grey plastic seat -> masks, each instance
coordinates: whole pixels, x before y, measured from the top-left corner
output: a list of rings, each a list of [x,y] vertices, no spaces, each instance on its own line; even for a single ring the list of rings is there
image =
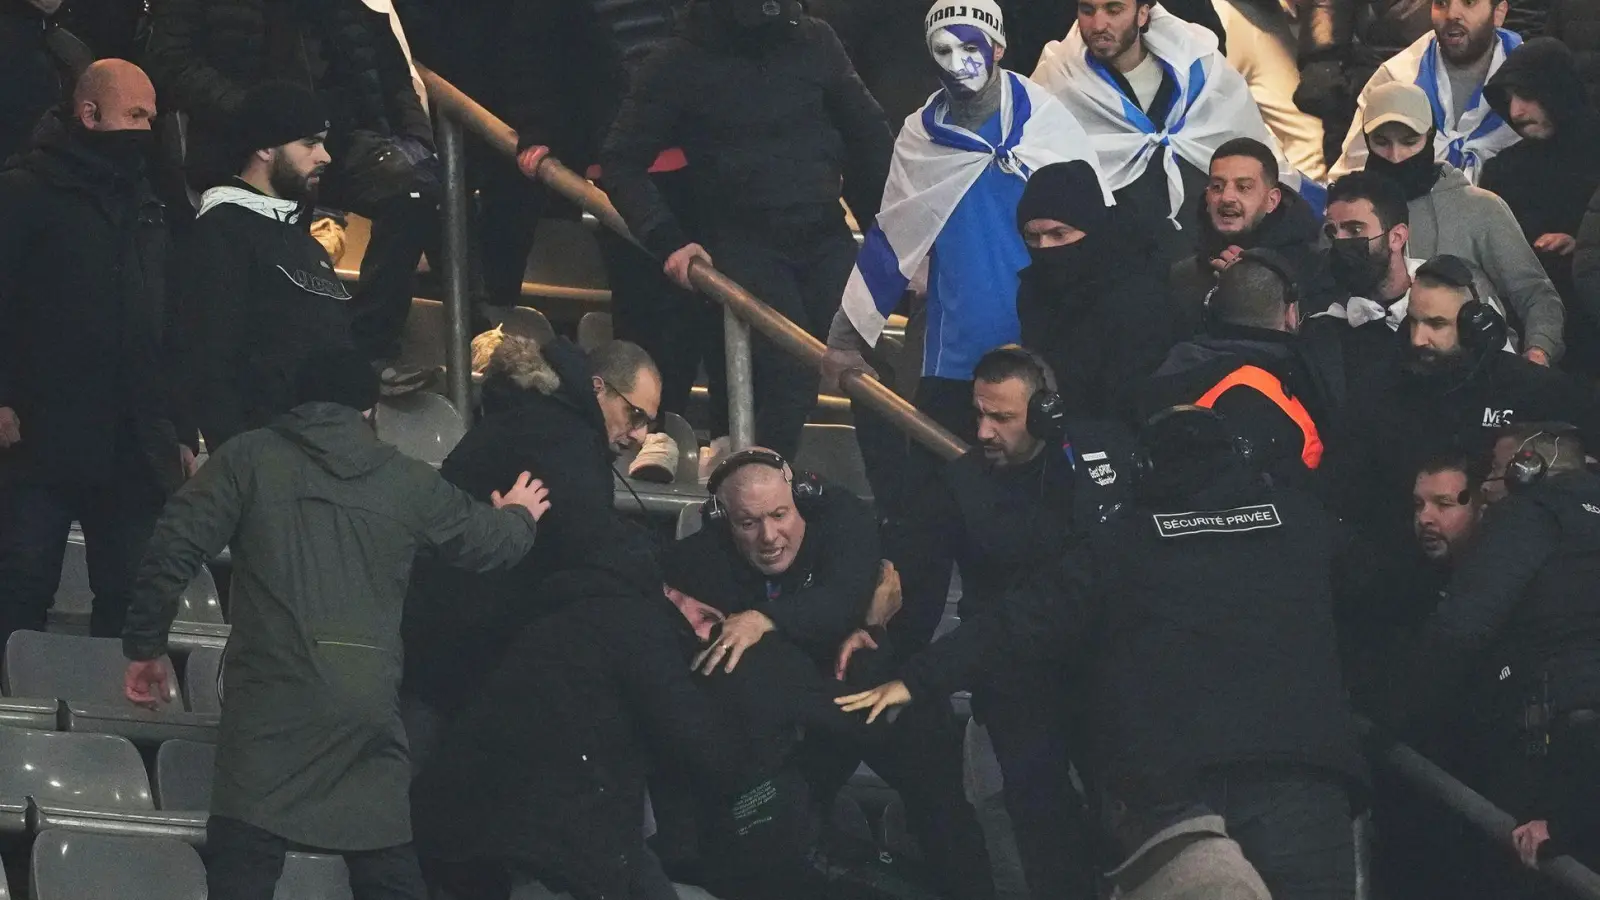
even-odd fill
[[[124,738],[109,735],[50,732],[8,727],[0,729],[0,833],[19,834],[26,832],[30,797],[40,806],[59,806],[119,813],[138,813],[153,810],[153,802],[143,762],[134,745]]]
[[[127,663],[120,639],[87,637],[41,632],[19,631],[13,634],[5,647],[3,681],[7,697],[56,698],[63,703],[61,723],[65,730],[123,735],[140,743],[155,744],[171,738],[215,741],[217,716],[190,714],[179,699],[158,712],[135,707],[122,694]],[[178,684],[175,671],[169,678],[174,690]]]
[[[374,413],[374,422],[378,438],[399,448],[407,456],[437,466],[441,464],[465,433],[465,425],[461,415],[446,397],[431,392],[419,391],[404,396],[383,398]]]
[[[525,306],[514,306],[507,309],[502,325],[506,333],[519,335],[530,339],[540,346],[544,346],[556,337],[553,327],[546,316],[537,309]]]
[[[205,870],[194,848],[172,839],[76,833],[55,829],[39,834],[31,853],[30,900],[88,900],[108,897],[120,900],[206,900]]]
[[[74,530],[68,541],[59,584],[50,613],[50,623],[54,629],[87,632],[92,610],[93,592],[89,584],[86,549],[82,533]],[[217,586],[209,569],[203,568],[180,598],[177,622],[219,625],[224,623]]]
[[[444,366],[446,362],[447,323],[442,304],[438,301],[418,298],[413,298],[402,339],[400,361],[405,364],[422,367]]]
[[[285,864],[274,894],[274,900],[352,900],[347,866],[341,856],[292,852],[286,855]]]
[[[683,506],[678,515],[676,530],[676,539],[681,540],[700,531],[703,526],[701,507],[697,505]]]
[[[196,649],[188,655],[183,680],[183,692],[187,707],[191,712],[204,715],[221,715],[223,690],[220,676],[224,650],[212,648]]]
[[[794,461],[798,468],[816,473],[831,482],[868,500],[873,496],[866,474],[866,470],[853,427],[848,425],[808,424],[803,427],[799,448]]]
[[[583,314],[579,322],[577,331],[578,345],[585,350],[590,350],[613,339],[614,333],[612,317],[610,313],[595,311]]]
[[[667,412],[662,415],[662,430],[676,443],[679,450],[679,462],[674,478],[675,482],[681,484],[698,484],[699,466],[699,446],[698,439],[693,429],[683,417],[675,413]]]
[[[157,808],[164,810],[209,811],[216,754],[215,745],[183,740],[171,740],[161,744],[156,757],[154,788],[154,796]]]

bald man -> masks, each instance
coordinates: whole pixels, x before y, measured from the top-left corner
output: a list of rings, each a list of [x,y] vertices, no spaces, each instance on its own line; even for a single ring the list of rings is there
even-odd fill
[[[71,523],[81,524],[94,596],[92,633],[116,637],[121,631],[131,573],[165,498],[193,464],[193,454],[177,442],[163,350],[165,219],[144,171],[157,99],[150,81],[138,67],[121,59],[93,63],[75,87],[71,105],[45,119],[31,149],[0,175],[0,642],[17,629],[43,629],[59,577]]]

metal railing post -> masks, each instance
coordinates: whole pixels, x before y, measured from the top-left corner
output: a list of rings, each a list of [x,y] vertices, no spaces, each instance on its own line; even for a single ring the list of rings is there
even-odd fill
[[[436,118],[436,130],[445,172],[443,220],[443,268],[447,330],[446,352],[448,395],[466,424],[471,426],[471,348],[469,287],[468,202],[462,127],[451,117],[441,113]]]
[[[732,450],[742,450],[755,444],[754,388],[750,327],[730,309],[724,309],[724,329],[729,415],[729,436]]]

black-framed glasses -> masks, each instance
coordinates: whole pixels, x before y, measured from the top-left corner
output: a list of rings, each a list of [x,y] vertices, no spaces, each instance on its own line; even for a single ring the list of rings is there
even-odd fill
[[[629,424],[635,428],[651,428],[656,418],[636,404],[624,393],[603,377],[601,380],[605,387],[624,401],[629,408]]]

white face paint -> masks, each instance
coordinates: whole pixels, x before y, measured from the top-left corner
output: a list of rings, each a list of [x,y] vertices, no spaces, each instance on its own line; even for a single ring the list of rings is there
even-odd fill
[[[976,41],[964,41],[948,29],[939,29],[931,35],[928,42],[931,55],[940,68],[940,79],[951,89],[968,93],[975,93],[986,85],[991,75],[992,65],[989,60],[989,48]]]

